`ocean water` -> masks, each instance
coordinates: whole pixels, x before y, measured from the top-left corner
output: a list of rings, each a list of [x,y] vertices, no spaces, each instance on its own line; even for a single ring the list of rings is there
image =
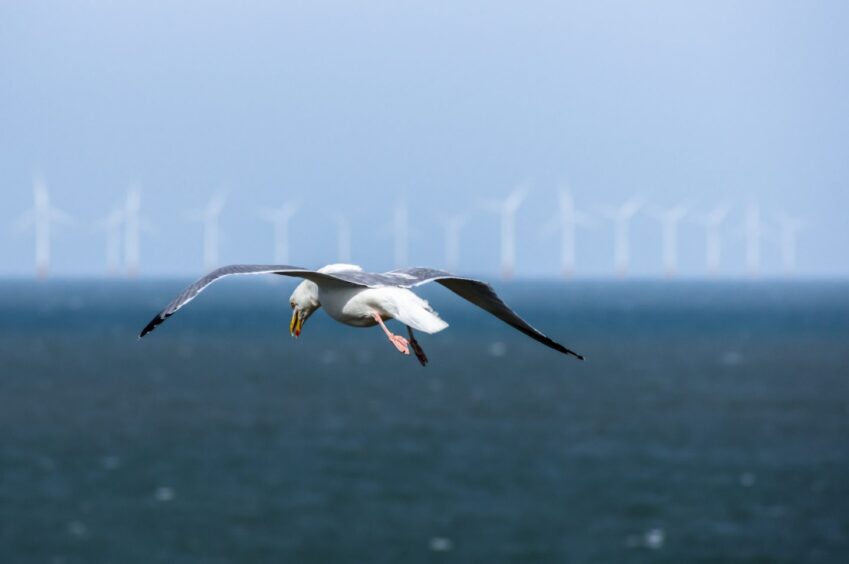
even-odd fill
[[[378,329],[346,329],[317,312],[297,341],[288,336],[288,297],[293,285],[252,279],[217,284],[141,342],[135,334],[186,281],[97,282],[93,281],[0,282],[0,563],[182,562],[849,562],[849,284],[841,282],[677,283],[526,282],[497,285],[505,299],[538,328],[589,357],[583,363],[548,350],[437,286],[424,293],[452,326],[442,334],[419,337],[432,362],[426,369],[395,352]]]

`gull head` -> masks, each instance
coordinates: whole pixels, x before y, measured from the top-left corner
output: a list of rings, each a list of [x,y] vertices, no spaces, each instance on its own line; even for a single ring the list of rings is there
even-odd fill
[[[295,337],[299,337],[303,327],[307,320],[321,305],[318,299],[318,287],[314,282],[307,280],[303,280],[295,289],[290,297],[290,304],[293,310],[292,317],[290,323],[290,334]]]

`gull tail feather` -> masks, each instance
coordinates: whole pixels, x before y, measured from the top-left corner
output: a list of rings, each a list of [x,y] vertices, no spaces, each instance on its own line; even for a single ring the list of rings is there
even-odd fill
[[[410,301],[397,304],[398,310],[394,317],[399,321],[405,324],[415,330],[430,334],[436,333],[445,329],[449,326],[429,305],[426,301],[417,297],[417,302]]]

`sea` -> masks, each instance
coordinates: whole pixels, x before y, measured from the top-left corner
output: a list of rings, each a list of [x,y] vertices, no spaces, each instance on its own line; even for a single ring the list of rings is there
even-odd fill
[[[431,362],[427,367],[397,353],[380,330],[343,327],[317,311],[298,340],[288,333],[290,280],[250,278],[221,281],[141,341],[136,334],[189,280],[100,280],[0,281],[0,564],[346,562],[365,563],[498,562],[849,563],[849,281],[519,281],[494,284],[504,299],[537,328],[588,358],[582,362],[544,347],[437,285],[421,292],[451,326],[445,332],[418,337]]]

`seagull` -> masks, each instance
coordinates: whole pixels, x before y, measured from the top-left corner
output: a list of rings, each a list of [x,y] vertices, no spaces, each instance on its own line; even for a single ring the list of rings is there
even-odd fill
[[[348,264],[331,264],[316,270],[284,265],[246,265],[236,264],[215,269],[186,288],[146,325],[139,335],[140,340],[218,279],[234,275],[274,274],[304,279],[295,289],[289,299],[293,312],[290,324],[290,334],[299,338],[307,319],[322,306],[329,316],[338,322],[357,327],[371,327],[379,325],[392,345],[404,355],[410,355],[410,347],[423,367],[429,360],[414,335],[413,330],[431,334],[441,331],[449,326],[426,302],[410,289],[431,282],[438,283],[535,340],[559,352],[583,360],[583,356],[554,341],[530,325],[505,304],[487,283],[440,270],[420,267],[398,269],[384,273],[364,272],[360,266]],[[391,332],[384,322],[395,318],[406,326],[409,339]]]

